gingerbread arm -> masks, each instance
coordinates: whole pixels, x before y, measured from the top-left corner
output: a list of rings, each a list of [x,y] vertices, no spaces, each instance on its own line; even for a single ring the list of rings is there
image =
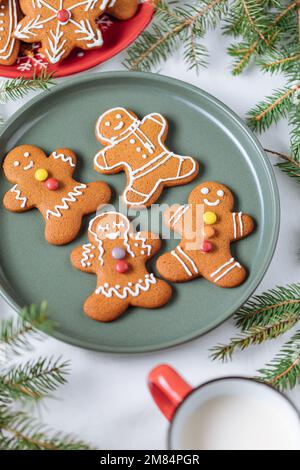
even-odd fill
[[[232,222],[231,227],[231,239],[234,240],[238,240],[243,238],[247,236],[253,231],[254,227],[254,222],[252,218],[247,214],[245,214],[241,212],[235,212],[231,213]]]
[[[156,253],[157,253],[161,245],[161,241],[158,235],[151,232],[139,232],[131,234],[129,241],[129,246],[131,251],[135,257],[142,256],[146,258],[150,258]]]
[[[59,169],[60,173],[64,172],[63,173],[63,175],[70,176],[74,173],[75,167],[76,169],[77,160],[76,156],[72,150],[68,148],[61,148],[54,151],[53,151],[49,157],[49,161],[51,161],[52,165]]]
[[[6,209],[13,212],[24,212],[32,209],[35,205],[27,193],[20,189],[20,188],[16,183],[4,196],[3,203]]]
[[[84,272],[91,273],[96,273],[98,264],[97,248],[93,245],[91,243],[87,243],[76,248],[71,252],[71,263],[75,268]]]
[[[146,135],[148,139],[147,138],[146,144],[149,143],[148,140],[153,144],[154,148],[158,141],[160,136],[163,142],[167,134],[168,129],[168,125],[166,120],[161,114],[157,113],[152,113],[146,116],[145,116],[141,123],[140,128],[142,132]],[[143,140],[143,135],[142,138]]]

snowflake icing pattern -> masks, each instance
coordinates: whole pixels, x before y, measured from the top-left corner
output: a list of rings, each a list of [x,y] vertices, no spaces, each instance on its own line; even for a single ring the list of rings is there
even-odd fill
[[[97,27],[96,20],[106,7],[109,0],[82,0],[74,4],[74,0],[32,0],[31,5],[32,12],[26,14],[19,24],[15,32],[16,37],[26,42],[34,42],[41,41],[42,45],[41,52],[51,64],[55,64],[59,62],[68,55],[75,46],[87,50],[96,47],[102,46],[103,40],[100,29]],[[28,3],[23,11],[28,12]],[[44,26],[47,27],[45,35]],[[71,36],[72,40],[67,39]]]

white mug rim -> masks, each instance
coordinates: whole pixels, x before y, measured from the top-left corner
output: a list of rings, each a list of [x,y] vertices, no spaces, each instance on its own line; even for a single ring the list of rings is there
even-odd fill
[[[176,416],[180,409],[184,406],[186,402],[193,394],[197,392],[201,389],[211,384],[219,382],[239,380],[254,383],[259,386],[261,385],[275,392],[279,395],[286,401],[296,414],[298,418],[299,422],[299,430],[300,428],[300,412],[290,398],[286,396],[283,392],[277,389],[271,385],[267,383],[251,377],[243,376],[223,376],[218,378],[209,380],[197,386],[192,388],[191,392],[187,394],[181,402],[177,407],[173,415],[168,429],[167,442],[167,450],[177,450],[171,447],[172,431],[175,424]]]

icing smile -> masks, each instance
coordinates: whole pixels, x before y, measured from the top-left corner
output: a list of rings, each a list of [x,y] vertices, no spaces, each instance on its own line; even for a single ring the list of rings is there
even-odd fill
[[[124,122],[123,121],[119,121],[121,122],[115,127],[114,128],[115,131],[121,130],[124,126]]]
[[[220,204],[220,199],[217,199],[217,200],[213,202],[209,201],[206,199],[204,199],[204,203],[209,206],[216,206]]]
[[[119,231],[117,232],[110,233],[105,235],[105,237],[111,240],[115,240],[116,239],[120,236],[120,232]]]
[[[32,168],[33,168],[34,164],[35,163],[31,160],[29,164],[24,167],[23,170],[27,171],[28,170]]]

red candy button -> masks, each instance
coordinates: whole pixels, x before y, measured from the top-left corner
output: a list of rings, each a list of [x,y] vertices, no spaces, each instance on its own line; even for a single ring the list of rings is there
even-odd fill
[[[203,241],[200,247],[200,250],[205,253],[211,251],[213,247],[212,243],[211,243],[208,241]]]
[[[119,260],[116,264],[116,271],[119,273],[125,273],[129,270],[129,266],[127,262],[123,260]]]
[[[59,181],[54,178],[49,178],[46,182],[45,184],[48,190],[53,191],[57,190],[59,186]]]
[[[70,12],[69,11],[65,9],[62,9],[58,11],[57,16],[59,22],[63,23],[67,23],[69,20],[71,16]]]

